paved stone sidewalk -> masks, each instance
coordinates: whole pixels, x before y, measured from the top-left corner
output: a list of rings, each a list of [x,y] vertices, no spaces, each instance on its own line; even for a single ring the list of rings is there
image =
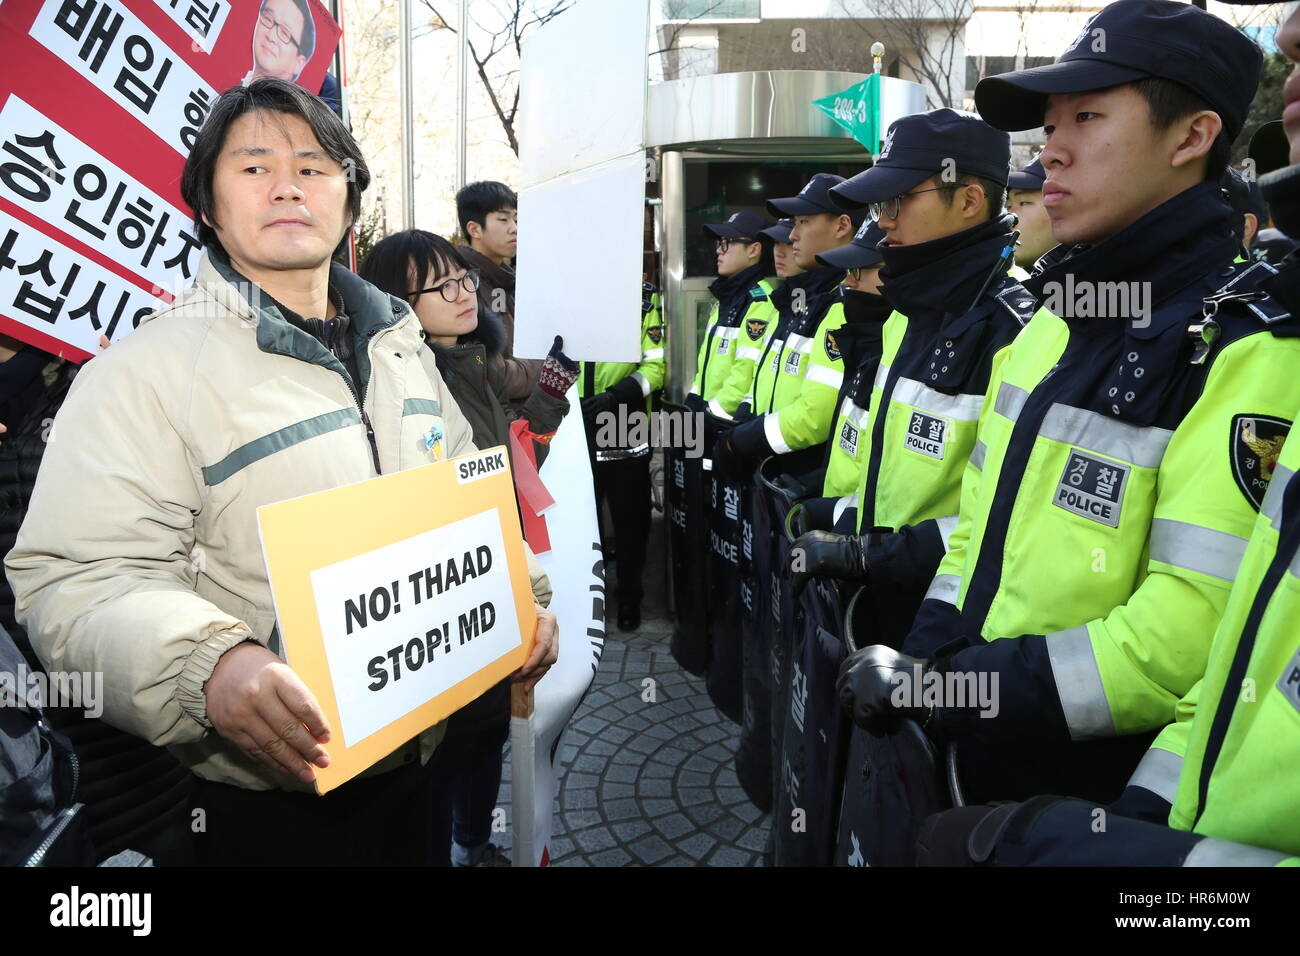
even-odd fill
[[[669,652],[668,621],[647,621],[635,635],[621,634],[610,620],[611,630],[593,686],[571,724],[564,746],[569,763],[555,807],[555,831],[551,845],[553,866],[732,866],[761,865],[768,819],[748,801],[735,776],[733,755],[738,728],[711,705],[702,680],[681,671]],[[500,806],[509,807],[509,763],[507,759]]]
[[[560,866],[734,866],[761,865],[769,819],[748,801],[734,774],[734,751],[740,728],[712,707],[702,680],[684,672],[670,654],[671,621],[667,618],[665,532],[662,512],[652,516],[643,607],[645,620],[634,635],[617,631],[612,586],[608,591],[607,641],[593,685],[571,723],[562,750],[568,768],[554,807],[553,865]],[[499,804],[510,816],[509,762],[507,758]],[[508,850],[510,833],[493,838]]]

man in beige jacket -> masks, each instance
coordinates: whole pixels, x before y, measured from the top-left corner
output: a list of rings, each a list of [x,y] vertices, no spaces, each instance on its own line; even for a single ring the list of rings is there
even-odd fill
[[[328,106],[292,84],[268,78],[218,98],[188,159],[181,184],[206,247],[194,285],[123,341],[90,362],[78,377],[55,423],[28,513],[6,565],[18,613],[47,669],[103,672],[106,721],[169,748],[195,773],[193,829],[200,863],[422,863],[428,859],[432,812],[421,767],[442,738],[439,724],[324,798],[311,793],[315,767],[328,766],[331,731],[313,694],[283,661],[255,514],[260,506],[473,451],[470,428],[443,383],[423,369],[419,325],[408,307],[330,261],[357,216],[369,174],[355,141]],[[555,659],[556,619],[538,604],[538,642],[517,677],[531,687]],[[550,600],[546,576],[530,561],[538,601]]]

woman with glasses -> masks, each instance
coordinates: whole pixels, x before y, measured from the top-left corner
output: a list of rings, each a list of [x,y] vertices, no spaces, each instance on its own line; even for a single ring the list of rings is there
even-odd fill
[[[507,336],[501,319],[478,303],[479,275],[448,240],[423,230],[406,230],[377,242],[360,267],[362,278],[410,304],[425,334],[427,368],[436,368],[471,425],[476,446],[480,449],[509,444],[508,427],[515,414],[509,409],[501,357]],[[504,681],[450,717],[444,739],[427,766],[442,793],[449,795],[453,814],[451,854],[452,866],[509,865],[490,841],[492,816],[500,785],[503,747],[509,731],[509,682]],[[578,366],[562,354],[559,336],[543,366],[539,382],[520,413],[535,438],[546,439],[553,435],[570,406],[564,396],[577,377]],[[547,447],[543,439],[534,443],[540,464]]]

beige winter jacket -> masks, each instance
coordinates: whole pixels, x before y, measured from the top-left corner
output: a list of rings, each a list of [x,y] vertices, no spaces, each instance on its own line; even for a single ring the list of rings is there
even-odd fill
[[[423,437],[433,426],[443,429],[441,456],[452,457],[474,450],[470,427],[440,378],[424,370],[419,324],[408,308],[336,264],[330,278],[357,330],[359,379],[366,382],[363,413],[339,363],[316,339],[286,322],[277,309],[224,265],[204,255],[193,287],[124,340],[89,362],[77,378],[56,420],[24,524],[5,564],[16,598],[16,613],[47,669],[104,673],[104,719],[116,726],[169,748],[200,777],[253,789],[311,789],[294,779],[267,769],[210,729],[203,688],[222,653],[250,636],[282,654],[259,538],[256,510],[259,506],[367,479],[376,475],[367,421],[384,474],[437,461]],[[443,734],[439,724],[370,770],[383,773],[413,759],[427,760]],[[549,604],[549,581],[529,555],[536,597]]]

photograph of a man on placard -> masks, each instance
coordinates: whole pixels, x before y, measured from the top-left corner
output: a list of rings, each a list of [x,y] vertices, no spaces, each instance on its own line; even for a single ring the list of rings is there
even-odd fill
[[[253,67],[242,81],[244,85],[257,79],[272,77],[294,82],[310,60],[315,48],[316,31],[308,0],[263,0],[253,29],[252,42]]]

